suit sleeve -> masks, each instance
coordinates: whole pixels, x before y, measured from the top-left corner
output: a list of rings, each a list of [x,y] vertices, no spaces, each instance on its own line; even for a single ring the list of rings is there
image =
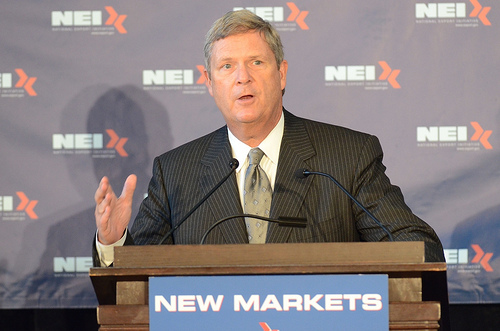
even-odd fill
[[[138,213],[130,230],[131,236],[135,244],[142,245],[151,245],[158,244],[162,238],[170,229],[171,221],[169,197],[168,197],[162,164],[159,157],[154,160],[153,167],[153,174],[148,187],[148,196],[143,200]],[[166,241],[167,245],[172,243],[172,237]]]
[[[425,241],[425,257],[427,262],[439,262],[444,261],[444,257],[442,245],[434,230],[425,222],[416,216],[406,204],[400,188],[392,184],[385,173],[386,169],[382,162],[383,154],[380,144],[377,138],[373,136],[369,136],[366,141],[359,156],[356,168],[353,192],[356,198],[390,231],[396,241]],[[387,235],[372,219],[356,206],[356,226],[362,241],[379,241],[388,240]]]

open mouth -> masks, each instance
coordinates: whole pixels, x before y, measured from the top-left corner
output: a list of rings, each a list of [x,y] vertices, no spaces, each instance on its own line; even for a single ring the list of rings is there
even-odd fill
[[[244,95],[239,98],[239,100],[248,100],[254,97],[252,96],[254,95],[250,95],[250,94],[248,95]]]

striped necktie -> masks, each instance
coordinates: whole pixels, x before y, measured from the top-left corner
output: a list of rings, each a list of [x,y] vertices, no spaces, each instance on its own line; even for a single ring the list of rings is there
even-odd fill
[[[244,190],[244,212],[248,214],[252,214],[266,217],[270,217],[270,212],[272,196],[272,189],[268,178],[266,174],[259,164],[264,154],[263,151],[258,148],[252,148],[248,154],[249,162],[245,177]],[[245,220],[247,228],[249,243],[254,244],[265,243],[268,225],[268,222],[258,219],[246,217]]]

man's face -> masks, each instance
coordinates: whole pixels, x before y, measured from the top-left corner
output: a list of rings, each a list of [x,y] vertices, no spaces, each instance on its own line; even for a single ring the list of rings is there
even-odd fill
[[[273,52],[259,32],[250,32],[230,36],[214,42],[211,60],[211,77],[205,72],[209,93],[214,97],[215,101],[231,131],[237,135],[239,131],[250,129],[269,133],[279,120],[282,109],[282,92],[286,84],[287,62],[283,61],[279,70]]]

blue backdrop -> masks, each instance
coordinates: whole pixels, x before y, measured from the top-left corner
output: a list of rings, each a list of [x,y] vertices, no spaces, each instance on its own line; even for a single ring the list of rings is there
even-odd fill
[[[126,176],[132,172],[138,175],[135,211],[149,180],[153,157],[222,126],[223,120],[204,84],[202,48],[205,34],[214,20],[236,7],[249,8],[273,23],[281,34],[289,67],[285,107],[295,114],[375,134],[382,141],[389,178],[401,187],[412,210],[436,229],[446,249],[451,303],[487,303],[500,301],[500,204],[498,196],[500,149],[500,105],[498,88],[500,82],[499,3],[493,0],[468,0],[450,3],[386,0],[323,1],[319,0],[287,2],[283,0],[244,1],[96,1],[38,1],[20,0],[0,2],[0,308],[57,307],[95,307],[96,300],[87,272],[91,265],[90,248],[95,229],[93,196],[99,180],[106,173],[114,187],[121,187]]]

